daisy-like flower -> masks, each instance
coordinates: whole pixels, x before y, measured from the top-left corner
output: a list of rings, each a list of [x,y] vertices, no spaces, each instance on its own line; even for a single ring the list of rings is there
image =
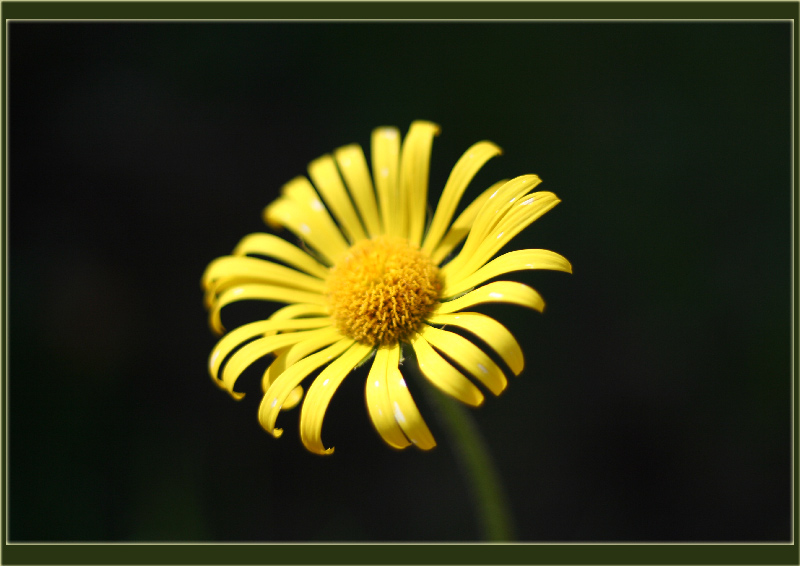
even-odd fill
[[[453,220],[464,191],[480,167],[502,151],[490,141],[476,142],[454,165],[432,218],[426,218],[429,164],[433,138],[440,130],[433,122],[415,121],[403,141],[396,128],[384,127],[374,130],[371,141],[371,173],[360,145],[348,145],[315,160],[308,167],[309,178],[298,176],[283,187],[281,196],[263,211],[267,225],[290,230],[303,242],[305,250],[269,233],[246,235],[230,256],[219,257],[208,266],[202,279],[211,327],[220,336],[225,333],[220,316],[222,308],[236,301],[261,300],[287,304],[266,319],[243,325],[223,335],[211,353],[208,367],[214,382],[239,400],[244,394],[234,390],[238,378],[253,362],[272,353],[275,357],[263,376],[259,422],[275,438],[283,433],[275,424],[280,411],[295,407],[303,398],[302,382],[322,367],[306,393],[300,416],[300,436],[307,449],[318,454],[332,453],[321,441],[322,422],[333,395],[351,370],[372,358],[365,386],[366,405],[372,422],[384,441],[398,450],[413,444],[426,451],[436,443],[408,390],[400,369],[403,345],[413,350],[421,373],[436,388],[470,406],[480,406],[484,400],[482,388],[498,396],[507,386],[506,371],[481,348],[463,335],[475,336],[517,376],[524,368],[523,352],[512,334],[497,320],[469,309],[484,303],[511,303],[542,312],[545,303],[534,289],[517,281],[489,281],[514,270],[545,269],[571,272],[571,264],[558,253],[541,249],[517,250],[494,257],[514,236],[561,201],[552,192],[534,191],[541,180],[534,174],[492,184]]]

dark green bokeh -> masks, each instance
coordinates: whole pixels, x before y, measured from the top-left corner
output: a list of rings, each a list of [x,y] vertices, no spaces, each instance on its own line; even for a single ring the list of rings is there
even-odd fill
[[[506,150],[480,173],[466,195],[472,197],[500,178],[536,172],[564,202],[523,233],[513,246],[551,248],[573,261],[574,276],[540,271],[515,276],[540,290],[548,304],[544,315],[498,306],[489,310],[518,335],[526,353],[526,371],[475,414],[507,485],[521,541],[776,541],[790,537],[791,29],[789,23],[373,23],[86,24],[12,23],[9,29],[9,139],[8,242],[9,276],[8,518],[11,540],[472,540],[478,535],[463,481],[444,442],[432,453],[394,452],[382,445],[365,415],[362,375],[346,380],[329,410],[323,437],[337,452],[327,459],[306,453],[297,437],[297,410],[281,416],[284,438],[275,441],[257,425],[258,369],[244,376],[249,396],[237,404],[209,382],[205,359],[214,343],[201,303],[199,278],[208,261],[229,252],[244,234],[263,230],[259,211],[312,159],[350,141],[367,145],[372,127],[429,118],[443,126],[433,152],[431,188],[435,198],[457,157],[476,140],[491,139]]]

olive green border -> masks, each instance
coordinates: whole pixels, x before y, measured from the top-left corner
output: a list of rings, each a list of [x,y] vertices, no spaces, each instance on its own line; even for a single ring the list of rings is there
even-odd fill
[[[398,2],[394,1],[378,2],[357,1],[283,2],[234,1],[226,2],[97,2],[93,1],[79,2],[61,1],[49,2],[15,1],[2,1],[3,19],[107,19],[371,19],[569,19],[796,19],[798,3],[790,1],[766,2],[603,2],[599,1],[549,2],[506,1],[480,2]]]
[[[744,544],[740,545],[710,544],[689,545],[673,544],[638,544],[628,545],[606,544],[418,544],[188,544],[67,544],[21,544],[6,546],[2,564],[498,564],[798,564],[797,547],[793,545]]]
[[[796,547],[789,545],[723,545],[637,544],[633,545],[555,544],[500,544],[259,544],[159,544],[155,545],[139,544],[86,544],[26,544],[6,546],[3,558],[4,564],[283,564],[426,564],[461,565],[484,564],[496,565],[515,564],[724,564],[752,564],[765,565],[798,563]]]
[[[799,564],[797,505],[793,505],[793,544],[375,544],[92,544],[7,543],[6,506],[0,519],[3,526],[0,564],[459,564]],[[0,3],[3,31],[7,30],[7,20],[197,20],[210,19],[377,20],[473,19],[478,20],[525,19],[604,20],[771,19],[792,20],[796,31],[800,4],[796,1],[772,2],[366,2],[37,2],[11,0]],[[793,338],[798,339],[798,265],[795,258],[793,265]],[[7,305],[6,274],[6,233],[3,229],[0,272],[2,276],[1,305]],[[798,36],[794,32],[794,117],[798,117]],[[2,139],[2,220],[6,219],[6,135]],[[2,435],[1,500],[6,500],[6,434]],[[794,169],[793,244],[798,243],[797,207],[798,177]],[[793,435],[794,497],[799,493],[797,435]],[[5,408],[7,369],[3,363],[0,393]],[[793,356],[793,395],[797,398],[798,358]],[[6,42],[2,46],[2,78],[5,86],[6,68]],[[2,92],[2,123],[6,125],[6,88]],[[800,146],[797,127],[793,128],[795,155]],[[0,330],[5,338],[7,318],[0,315]],[[3,339],[0,349],[5,361],[6,343]],[[793,414],[793,431],[797,424]]]

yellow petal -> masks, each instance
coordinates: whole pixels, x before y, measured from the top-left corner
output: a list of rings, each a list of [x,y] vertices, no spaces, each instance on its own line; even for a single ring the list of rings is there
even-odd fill
[[[339,168],[350,192],[369,236],[374,237],[380,235],[383,231],[376,201],[375,192],[367,163],[362,149],[357,143],[337,149],[334,154]]]
[[[501,187],[508,181],[503,180],[492,185],[468,205],[467,207],[453,223],[444,237],[431,255],[431,260],[437,265],[441,263],[454,248],[466,238],[473,226],[475,220],[480,210],[490,197]]]
[[[467,330],[482,340],[496,352],[510,368],[515,375],[519,375],[524,367],[524,359],[522,350],[513,335],[505,326],[488,316],[480,313],[466,312],[460,312],[453,314],[437,314],[429,317],[426,322],[431,324],[455,326]]]
[[[466,257],[464,262],[457,273],[450,272],[445,276],[460,277],[468,275],[479,268],[487,262],[515,236],[534,221],[557,205],[561,201],[551,192],[537,192],[522,197],[494,229],[491,234],[482,241],[475,252]]]
[[[540,312],[544,309],[544,302],[539,294],[532,288],[521,283],[508,281],[496,281],[480,287],[453,300],[440,303],[434,310],[434,314],[459,312],[464,309],[478,304],[495,302],[502,303],[510,303],[531,308]]]
[[[487,237],[506,216],[513,207],[519,203],[521,199],[541,183],[541,179],[537,175],[527,174],[515,178],[500,187],[479,212],[475,224],[475,239],[480,242]]]
[[[304,251],[283,239],[275,235],[264,233],[254,233],[243,238],[233,251],[232,255],[239,256],[255,254],[273,258],[290,265],[311,275],[324,279],[328,276],[328,268]]]
[[[303,340],[307,332],[289,332],[291,333],[273,335],[256,339],[246,344],[239,349],[229,358],[222,371],[222,386],[237,398],[241,398],[242,394],[234,393],[234,386],[242,372],[259,359],[278,350]]]
[[[507,380],[501,368],[486,354],[466,338],[448,331],[435,328],[424,324],[420,334],[433,346],[466,370],[483,384],[495,395],[499,395],[507,386]]]
[[[424,376],[435,386],[447,394],[471,406],[479,406],[484,401],[484,396],[476,386],[438,354],[422,336],[418,334],[411,339],[411,343],[416,355],[419,367]]]
[[[324,449],[321,438],[321,431],[325,413],[332,397],[346,376],[372,352],[373,347],[365,344],[354,343],[351,347],[322,371],[309,388],[301,410],[300,423],[300,433],[302,442],[309,451],[319,454],[333,454],[334,448]]]
[[[394,420],[400,427],[405,435],[414,445],[423,450],[429,450],[436,446],[434,438],[422,417],[408,389],[405,381],[398,367],[400,352],[400,348],[398,344],[391,351],[387,366],[387,376],[388,392],[391,403],[391,409]]]
[[[333,157],[328,154],[312,161],[308,168],[309,174],[313,182],[337,220],[351,243],[365,239],[366,235],[343,182],[336,167]]]
[[[284,196],[278,199],[264,209],[264,219],[271,227],[282,226],[287,228],[317,251],[329,265],[333,265],[338,257],[345,252],[349,246],[340,230],[333,220],[311,184],[305,177],[297,177],[284,186],[282,190]]]
[[[211,328],[218,334],[223,334],[224,328],[220,319],[220,312],[223,307],[230,303],[242,300],[263,300],[287,303],[310,303],[326,307],[326,300],[322,294],[296,290],[272,285],[256,284],[246,284],[228,289],[221,293],[212,306],[209,318]]]
[[[378,203],[385,234],[395,236],[400,236],[406,221],[403,211],[399,210],[398,179],[400,138],[398,129],[390,127],[384,127],[373,130],[371,143],[374,183],[378,198]]]
[[[310,304],[298,303],[284,306],[275,311],[272,315],[269,316],[269,320],[285,320],[313,316],[324,316],[328,314],[328,307],[317,304]]]
[[[321,279],[300,272],[294,269],[257,258],[237,256],[224,256],[216,259],[209,264],[202,277],[202,285],[207,291],[207,307],[211,304],[216,295],[228,288],[245,283],[261,283],[270,284],[319,293],[323,293],[325,289],[325,282]]]
[[[281,410],[290,410],[294,408],[299,404],[303,397],[303,390],[302,386],[296,386],[290,393],[284,402]]]
[[[439,126],[433,123],[424,121],[415,121],[411,125],[403,142],[400,161],[400,193],[405,202],[403,206],[408,212],[408,220],[407,239],[417,246],[421,244],[426,218],[430,158],[433,139],[440,131]]]
[[[475,144],[460,158],[454,167],[446,183],[424,242],[422,248],[426,253],[431,254],[436,248],[449,225],[458,204],[469,183],[477,172],[489,159],[502,153],[499,147],[489,141],[483,141]]]
[[[456,257],[445,266],[442,271],[443,278],[456,272],[462,268],[463,264],[471,258],[482,243],[492,236],[492,232],[506,216],[514,205],[525,194],[541,182],[537,175],[524,175],[515,178],[499,187],[485,202],[478,212],[464,244]]]
[[[266,392],[272,382],[291,365],[322,348],[326,347],[343,338],[343,337],[334,327],[327,327],[319,330],[319,333],[307,333],[302,341],[292,345],[281,352],[270,365],[265,372],[262,379],[262,391]]]
[[[312,329],[330,326],[332,320],[328,317],[317,318],[262,320],[243,325],[233,330],[220,339],[211,352],[209,359],[209,371],[212,378],[218,380],[218,373],[224,359],[241,344],[256,337],[279,331]]]
[[[376,352],[365,386],[365,400],[372,423],[383,440],[392,447],[398,449],[403,449],[411,444],[395,419],[394,412],[390,398],[387,379],[389,352],[390,348],[379,348]]]
[[[509,252],[491,261],[468,276],[458,279],[451,277],[446,278],[444,287],[441,296],[446,298],[460,294],[497,276],[514,271],[542,269],[561,271],[571,273],[571,264],[562,256],[552,251],[541,249],[527,249]]]
[[[275,428],[276,419],[284,403],[294,389],[313,371],[337,358],[355,342],[350,339],[342,339],[321,351],[311,355],[290,366],[271,383],[259,406],[259,421],[262,427],[273,436],[278,437],[282,434],[282,430]]]
[[[299,303],[297,304],[290,304],[278,309],[269,316],[268,320],[272,321],[285,320],[296,318],[313,317],[320,317],[329,315],[327,307],[315,305]],[[264,333],[265,336],[277,333],[277,331],[269,331]],[[287,332],[292,331],[291,329],[286,329],[282,332]],[[282,350],[277,350],[276,355],[280,354]]]
[[[293,346],[286,351],[286,362],[287,368],[312,353],[340,339],[345,338],[335,327],[325,328],[325,332],[313,337],[306,341],[297,344]]]

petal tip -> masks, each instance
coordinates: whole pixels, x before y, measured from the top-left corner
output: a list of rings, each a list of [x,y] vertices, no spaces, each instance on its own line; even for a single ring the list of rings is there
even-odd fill
[[[434,135],[438,135],[441,131],[441,126],[433,121],[427,120],[414,120],[411,124],[409,129],[414,128],[412,127],[419,126],[429,127],[434,131]]]
[[[316,446],[310,446],[306,443],[306,448],[311,452],[317,455],[323,456],[327,456],[334,453],[334,447],[329,448],[325,449],[322,445]]]
[[[421,445],[417,446],[422,450],[427,451],[431,450],[437,446],[437,443],[433,440],[432,443],[428,445],[423,446]]]

